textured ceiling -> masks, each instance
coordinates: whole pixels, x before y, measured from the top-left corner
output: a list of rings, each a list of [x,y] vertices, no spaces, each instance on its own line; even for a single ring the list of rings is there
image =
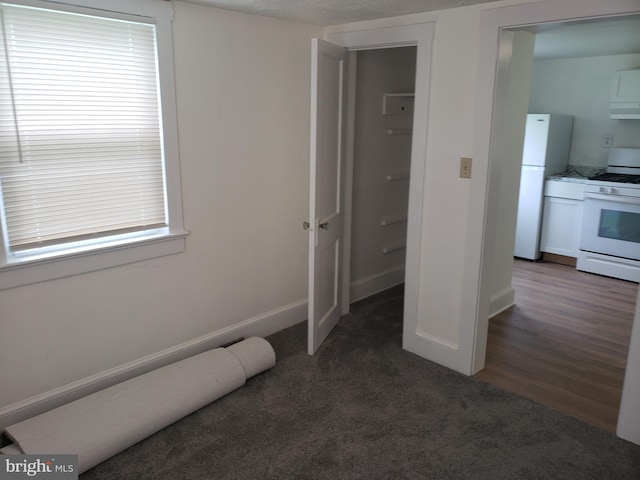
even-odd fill
[[[182,1],[242,12],[324,26],[340,24],[477,4],[488,3],[495,0],[182,0]],[[526,28],[536,34],[535,58],[542,59],[640,53],[640,15],[630,15],[622,18],[602,19],[547,24]]]
[[[225,9],[324,26],[354,22],[457,7],[486,3],[495,0],[182,0],[189,2]]]

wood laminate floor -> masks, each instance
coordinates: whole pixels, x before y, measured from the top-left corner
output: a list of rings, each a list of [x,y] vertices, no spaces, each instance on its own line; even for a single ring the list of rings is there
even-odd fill
[[[616,427],[638,285],[634,283],[577,271],[574,267],[553,263],[515,260],[512,283],[516,293],[514,306],[492,318],[489,323],[486,362],[485,368],[476,377],[607,430],[614,432]]]

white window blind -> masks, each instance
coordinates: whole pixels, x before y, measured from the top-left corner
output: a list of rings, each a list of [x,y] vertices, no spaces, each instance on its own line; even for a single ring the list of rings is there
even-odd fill
[[[155,25],[5,4],[0,4],[2,34],[0,48],[0,182],[4,234],[10,251],[14,251],[166,226],[167,220],[155,31]]]

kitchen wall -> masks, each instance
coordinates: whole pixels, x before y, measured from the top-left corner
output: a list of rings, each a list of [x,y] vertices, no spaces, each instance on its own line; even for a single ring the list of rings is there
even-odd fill
[[[174,1],[174,35],[180,153],[185,228],[190,231],[184,253],[101,271],[0,291],[0,408],[58,388],[126,364],[203,336],[241,326],[243,321],[293,312],[295,322],[306,319],[307,275],[307,233],[300,227],[308,214],[310,38],[321,34],[320,28]]]
[[[574,116],[573,132],[569,164],[603,167],[607,164],[608,149],[601,146],[603,134],[614,134],[613,147],[640,147],[640,120],[614,120],[609,118],[609,101],[614,71],[640,68],[640,53],[638,54],[556,59],[535,61],[529,108],[529,113],[559,113],[570,114]]]
[[[388,99],[401,101],[409,105],[403,114],[382,115],[383,94],[415,92],[416,47],[407,47],[357,52],[357,70],[353,202],[351,267],[351,300],[353,301],[404,281],[405,248],[401,248],[389,253],[383,253],[382,248],[406,243],[409,177],[388,181],[386,175],[409,172],[411,157],[411,134],[389,135],[388,129],[411,129],[413,118],[413,98]],[[381,219],[405,215],[405,221],[382,226]]]

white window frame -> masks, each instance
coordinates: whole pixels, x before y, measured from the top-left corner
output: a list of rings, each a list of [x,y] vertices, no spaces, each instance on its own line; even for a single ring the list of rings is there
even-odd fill
[[[173,53],[172,27],[173,9],[171,2],[155,0],[65,0],[50,1],[43,0],[5,0],[9,3],[115,18],[143,17],[145,21],[152,20],[156,28],[159,80],[160,84],[166,197],[168,220],[168,226],[139,234],[108,237],[102,242],[82,242],[60,249],[41,249],[8,258],[5,254],[5,239],[0,238],[0,290],[103,269],[181,252],[185,251],[185,237],[189,234],[183,229],[181,183],[180,175]]]

